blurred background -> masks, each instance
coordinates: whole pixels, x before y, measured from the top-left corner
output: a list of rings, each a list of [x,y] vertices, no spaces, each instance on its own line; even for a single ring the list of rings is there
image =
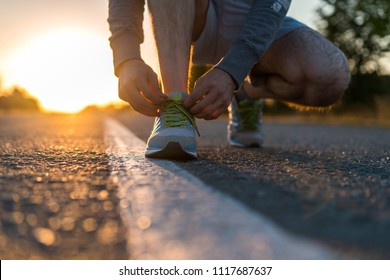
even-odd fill
[[[7,113],[24,111],[46,113],[74,113],[85,111],[110,110],[129,110],[129,106],[117,98],[117,80],[113,73],[112,56],[108,40],[110,35],[107,22],[108,8],[108,0],[65,0],[16,0],[10,1],[0,0],[0,112]],[[280,102],[267,101],[265,109],[266,116],[275,116],[296,115],[305,117],[322,116],[353,118],[367,119],[380,123],[390,121],[390,0],[293,0],[289,14],[322,33],[344,51],[349,60],[350,69],[353,76],[350,87],[340,103],[322,112],[302,112]],[[146,40],[142,47],[143,58],[158,72],[158,68],[150,23],[145,20],[144,27]]]

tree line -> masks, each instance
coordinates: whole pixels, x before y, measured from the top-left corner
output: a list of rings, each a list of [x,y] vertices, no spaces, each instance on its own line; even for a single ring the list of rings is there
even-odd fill
[[[9,111],[18,110],[22,111],[41,112],[41,107],[39,101],[35,98],[30,95],[25,89],[16,86],[11,89],[7,91],[2,90],[0,83],[0,111]]]
[[[389,100],[390,96],[390,0],[322,0],[321,6],[316,10],[320,18],[317,24],[318,30],[345,53],[348,60],[352,76],[350,87],[343,100],[343,107],[353,106],[357,104],[364,104],[369,107],[375,106],[375,101],[379,97],[388,96],[383,99]]]

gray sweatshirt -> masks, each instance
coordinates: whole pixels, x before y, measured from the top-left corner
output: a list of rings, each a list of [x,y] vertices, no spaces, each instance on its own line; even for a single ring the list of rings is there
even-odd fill
[[[215,67],[222,69],[231,75],[238,86],[242,84],[245,78],[249,73],[252,68],[271,44],[288,10],[291,0],[254,0],[246,21],[238,38],[225,56]],[[121,64],[128,60],[135,59],[142,59],[140,53],[140,45],[144,39],[142,26],[145,0],[109,0],[109,14],[108,21],[112,35],[110,38],[110,44],[113,51],[115,73],[118,77],[118,71]]]

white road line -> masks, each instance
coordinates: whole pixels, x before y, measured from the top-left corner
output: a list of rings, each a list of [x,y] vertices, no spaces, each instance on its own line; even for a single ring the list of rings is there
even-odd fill
[[[139,139],[125,127],[113,119],[105,119],[105,139],[107,146],[107,152],[112,169],[111,178],[119,187],[120,206],[121,216],[128,230],[128,249],[131,259],[330,259],[339,257],[317,243],[288,234],[268,219],[252,211],[233,199],[216,191],[192,175],[180,168],[172,162],[164,160],[151,160],[144,157],[145,143]]]

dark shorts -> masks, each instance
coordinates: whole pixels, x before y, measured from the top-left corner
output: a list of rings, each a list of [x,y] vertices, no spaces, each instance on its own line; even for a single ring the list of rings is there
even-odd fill
[[[239,34],[250,10],[253,0],[243,0],[239,1],[235,0],[210,0],[209,9],[208,9],[206,25],[200,37],[194,44],[193,63],[200,65],[205,65],[209,64],[214,65],[218,63],[222,57],[224,57]],[[308,28],[306,25],[290,17],[286,17],[274,39],[276,40],[290,32],[300,28]]]

